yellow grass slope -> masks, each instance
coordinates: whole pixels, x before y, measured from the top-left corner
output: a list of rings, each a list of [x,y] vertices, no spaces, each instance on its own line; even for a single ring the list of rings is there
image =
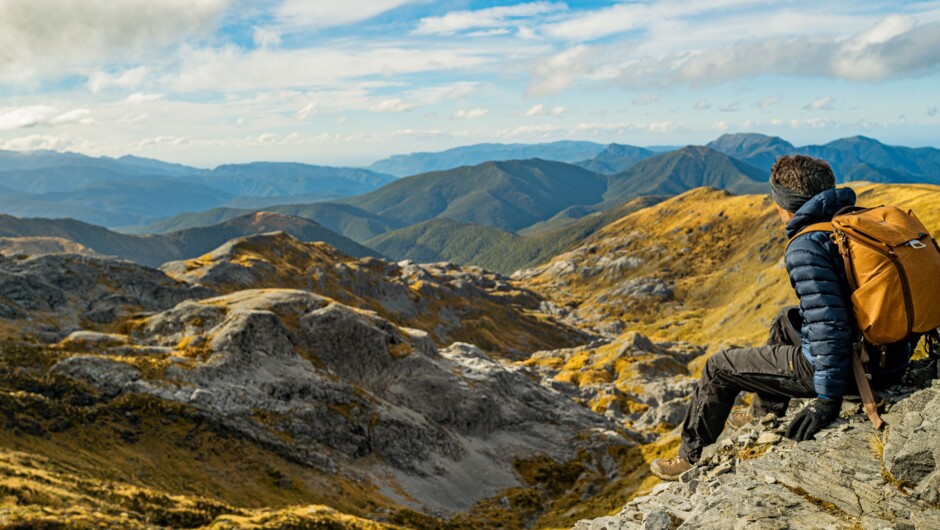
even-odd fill
[[[309,529],[346,528],[375,530],[400,527],[376,523],[364,518],[378,511],[393,514],[397,507],[373,488],[342,477],[316,472],[255,445],[220,432],[189,414],[185,408],[141,396],[126,396],[85,416],[67,403],[77,397],[73,393],[54,400],[30,392],[0,390],[3,407],[12,417],[0,435],[0,528],[285,528]],[[43,437],[28,435],[35,428],[61,432]]]
[[[716,347],[727,343],[754,344],[764,340],[768,323],[782,306],[797,303],[782,260],[786,243],[785,230],[768,196],[736,196],[710,188],[699,188],[616,221],[586,240],[581,246],[524,275],[523,283],[602,329],[623,321],[629,330],[642,332],[658,340],[680,340]],[[940,187],[927,185],[853,184],[860,206],[892,205],[913,210],[935,236],[940,234]],[[630,288],[639,285],[658,285],[664,288],[651,295]]]

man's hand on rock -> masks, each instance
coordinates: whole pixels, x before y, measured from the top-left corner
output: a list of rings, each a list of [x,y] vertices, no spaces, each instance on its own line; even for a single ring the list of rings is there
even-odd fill
[[[787,437],[796,441],[803,441],[813,439],[814,435],[837,419],[841,410],[842,398],[830,399],[820,397],[816,399],[798,413],[791,422],[786,433]]]

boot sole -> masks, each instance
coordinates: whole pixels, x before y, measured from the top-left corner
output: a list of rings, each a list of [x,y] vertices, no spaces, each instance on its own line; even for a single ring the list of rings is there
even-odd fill
[[[650,469],[651,473],[660,479],[664,481],[669,481],[671,482],[678,481],[681,474],[677,475],[669,475],[661,472],[651,466]]]

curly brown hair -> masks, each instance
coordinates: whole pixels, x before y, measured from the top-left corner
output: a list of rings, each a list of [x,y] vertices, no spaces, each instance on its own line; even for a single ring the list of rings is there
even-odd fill
[[[823,160],[802,155],[790,155],[779,157],[772,167],[770,177],[771,182],[808,197],[812,197],[824,191],[835,188],[835,176],[829,164]]]

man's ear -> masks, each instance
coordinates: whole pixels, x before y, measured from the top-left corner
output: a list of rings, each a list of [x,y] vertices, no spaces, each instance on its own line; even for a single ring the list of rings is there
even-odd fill
[[[784,209],[776,203],[775,206],[781,219],[784,223],[788,223],[795,217],[795,213]]]

